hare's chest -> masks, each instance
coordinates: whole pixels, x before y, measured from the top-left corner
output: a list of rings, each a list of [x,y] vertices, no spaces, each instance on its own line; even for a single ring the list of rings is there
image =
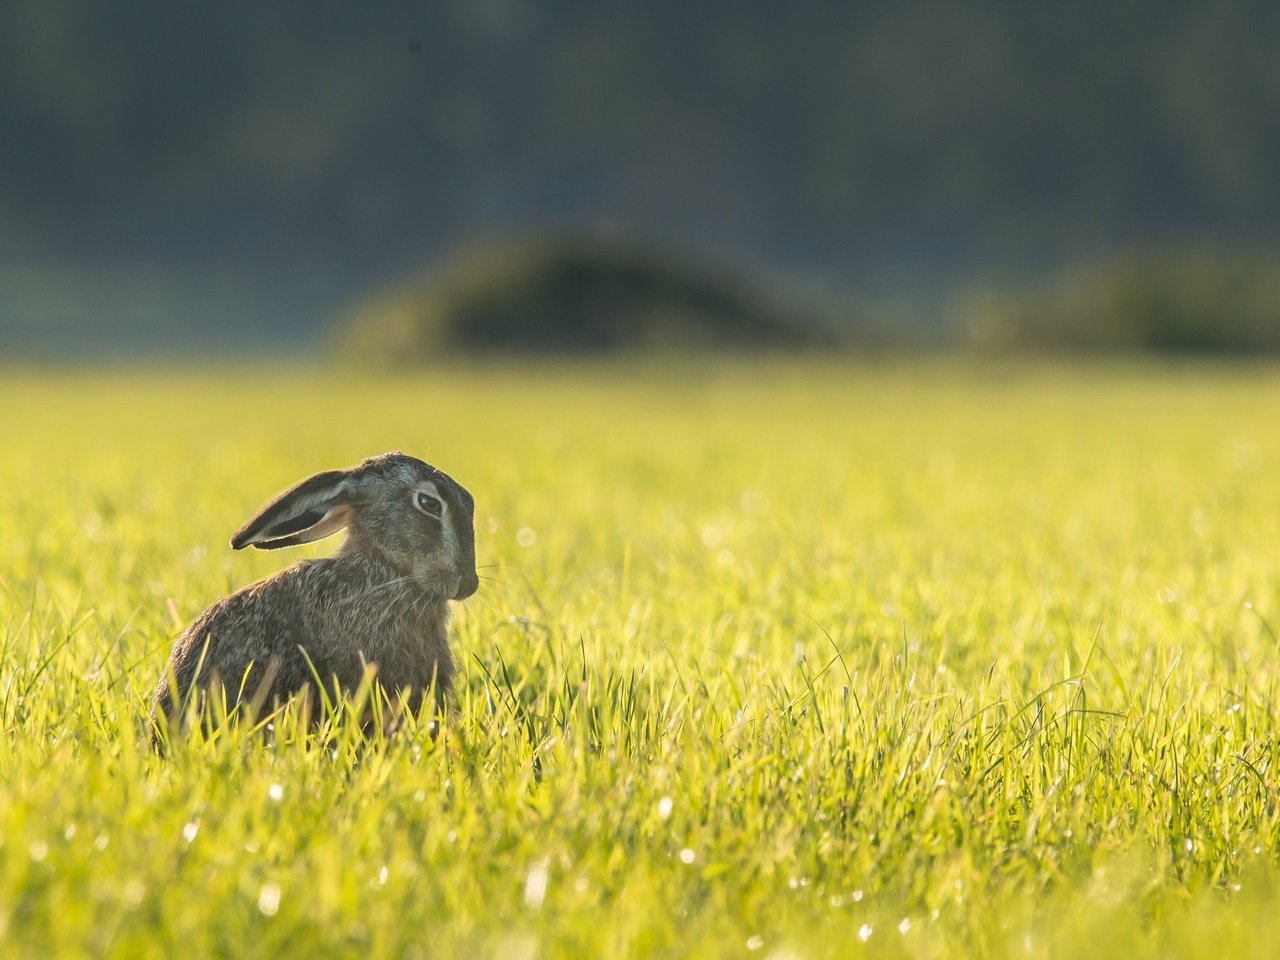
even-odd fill
[[[374,616],[360,624],[351,624],[344,644],[351,671],[363,673],[365,665],[373,665],[382,684],[390,688],[426,687],[452,674],[452,663],[448,647],[446,622],[440,616]]]

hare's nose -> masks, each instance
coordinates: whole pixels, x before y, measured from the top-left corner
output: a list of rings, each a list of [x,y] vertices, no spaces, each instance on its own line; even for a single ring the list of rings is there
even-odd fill
[[[457,590],[454,595],[453,599],[457,600],[461,600],[471,596],[477,591],[479,584],[478,576],[474,570],[465,574],[460,578]]]

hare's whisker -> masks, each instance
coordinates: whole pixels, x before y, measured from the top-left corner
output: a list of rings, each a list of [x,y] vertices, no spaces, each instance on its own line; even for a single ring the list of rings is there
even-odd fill
[[[417,576],[411,576],[400,577],[374,585],[362,593],[347,598],[347,602],[355,602],[366,598],[374,594],[398,585],[417,580]]]

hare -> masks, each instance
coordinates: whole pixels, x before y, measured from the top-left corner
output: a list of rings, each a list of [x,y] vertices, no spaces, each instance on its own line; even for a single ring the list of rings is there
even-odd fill
[[[406,692],[411,710],[420,707],[424,693],[434,688],[440,699],[450,690],[454,671],[448,640],[449,600],[462,600],[477,591],[473,524],[474,502],[470,493],[447,475],[415,457],[393,452],[368,458],[351,469],[319,473],[274,498],[229,541],[232,548],[273,549],[316,541],[346,528],[346,540],[332,557],[302,561],[214,603],[181,634],[154,695],[153,720],[177,721],[189,697],[217,690],[229,709],[243,699],[252,710],[281,703],[319,681],[348,695],[357,689],[371,664],[382,687],[393,699]]]

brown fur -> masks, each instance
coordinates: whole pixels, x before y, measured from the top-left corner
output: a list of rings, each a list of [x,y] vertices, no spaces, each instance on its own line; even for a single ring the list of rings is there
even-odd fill
[[[433,686],[440,698],[450,691],[455,670],[448,643],[449,599],[464,599],[476,590],[472,498],[464,488],[429,464],[396,452],[367,459],[349,471],[330,471],[308,479],[270,502],[231,540],[235,548],[251,545],[264,549],[307,542],[348,527],[347,540],[333,557],[300,562],[213,604],[180,635],[154,695],[153,719],[176,720],[189,696],[220,689],[229,708],[244,700],[267,709],[313,687],[317,675],[329,692],[354,693],[371,663],[379,683],[393,701],[406,693],[414,710]],[[425,482],[445,505],[443,517],[434,517],[415,507],[414,498]]]

